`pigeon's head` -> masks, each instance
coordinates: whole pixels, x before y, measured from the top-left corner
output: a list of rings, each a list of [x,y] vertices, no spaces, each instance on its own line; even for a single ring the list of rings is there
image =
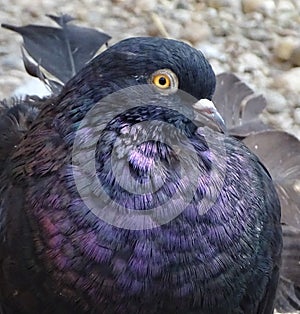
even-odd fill
[[[77,76],[70,82],[75,87],[81,86],[84,93],[88,90],[87,86],[92,88],[94,95],[94,100],[98,100],[109,94],[124,88],[139,85],[147,85],[152,86],[158,98],[160,105],[163,101],[181,104],[187,104],[197,112],[213,121],[224,131],[224,123],[211,100],[215,87],[216,82],[215,75],[210,65],[201,52],[185,43],[178,41],[169,39],[152,37],[137,37],[135,38],[129,38],[118,43],[108,49],[92,60],[88,66]],[[192,97],[185,97],[188,95]]]
[[[210,65],[201,52],[185,43],[178,41],[169,39],[152,37],[139,37],[137,38],[130,38],[122,41],[110,48],[103,56],[110,55],[115,56],[112,65],[115,69],[119,68],[119,75],[128,75],[132,76],[137,80],[143,83],[151,82],[159,88],[173,90],[177,88],[184,91],[198,99],[211,99],[214,92],[216,82],[214,73]]]

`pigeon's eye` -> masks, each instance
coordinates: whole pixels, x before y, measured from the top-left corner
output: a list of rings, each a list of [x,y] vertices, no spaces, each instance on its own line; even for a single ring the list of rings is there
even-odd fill
[[[160,90],[160,91],[170,93],[176,92],[178,88],[178,81],[177,77],[175,73],[168,69],[162,69],[155,72],[151,75],[150,82],[152,84]]]
[[[171,83],[170,77],[165,74],[157,74],[153,79],[153,81],[154,85],[160,88],[165,89],[170,87]]]

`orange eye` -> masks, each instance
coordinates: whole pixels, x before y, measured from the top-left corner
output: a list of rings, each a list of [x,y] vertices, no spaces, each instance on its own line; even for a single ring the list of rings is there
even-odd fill
[[[174,93],[177,91],[178,87],[178,81],[177,77],[175,73],[168,69],[163,69],[156,71],[151,75],[150,79],[150,83],[154,85],[161,93],[165,93],[167,94]]]
[[[171,83],[171,81],[169,77],[165,74],[158,74],[153,77],[153,84],[158,87],[164,89],[166,89],[170,87]]]

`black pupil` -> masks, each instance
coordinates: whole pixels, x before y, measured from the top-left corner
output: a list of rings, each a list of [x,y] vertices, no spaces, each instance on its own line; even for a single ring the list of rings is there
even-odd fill
[[[167,84],[167,82],[166,78],[162,77],[160,77],[159,80],[159,84],[163,86]]]

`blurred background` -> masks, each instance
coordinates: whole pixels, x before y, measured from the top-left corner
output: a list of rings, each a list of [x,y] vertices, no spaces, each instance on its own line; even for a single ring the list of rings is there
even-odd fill
[[[300,139],[300,0],[157,0],[104,0],[100,1],[88,0],[62,1],[44,0],[0,0],[0,22],[19,26],[29,24],[56,25],[44,14],[70,14],[77,19],[76,24],[103,30],[112,36],[111,44],[129,36],[163,36],[185,41],[202,51],[212,64],[216,74],[226,71],[234,72],[258,94],[263,94],[268,104],[264,117],[275,126],[294,134]],[[27,75],[23,66],[20,48],[22,40],[20,35],[1,28],[0,33],[0,98],[27,93],[31,94],[44,92],[36,81]]]

